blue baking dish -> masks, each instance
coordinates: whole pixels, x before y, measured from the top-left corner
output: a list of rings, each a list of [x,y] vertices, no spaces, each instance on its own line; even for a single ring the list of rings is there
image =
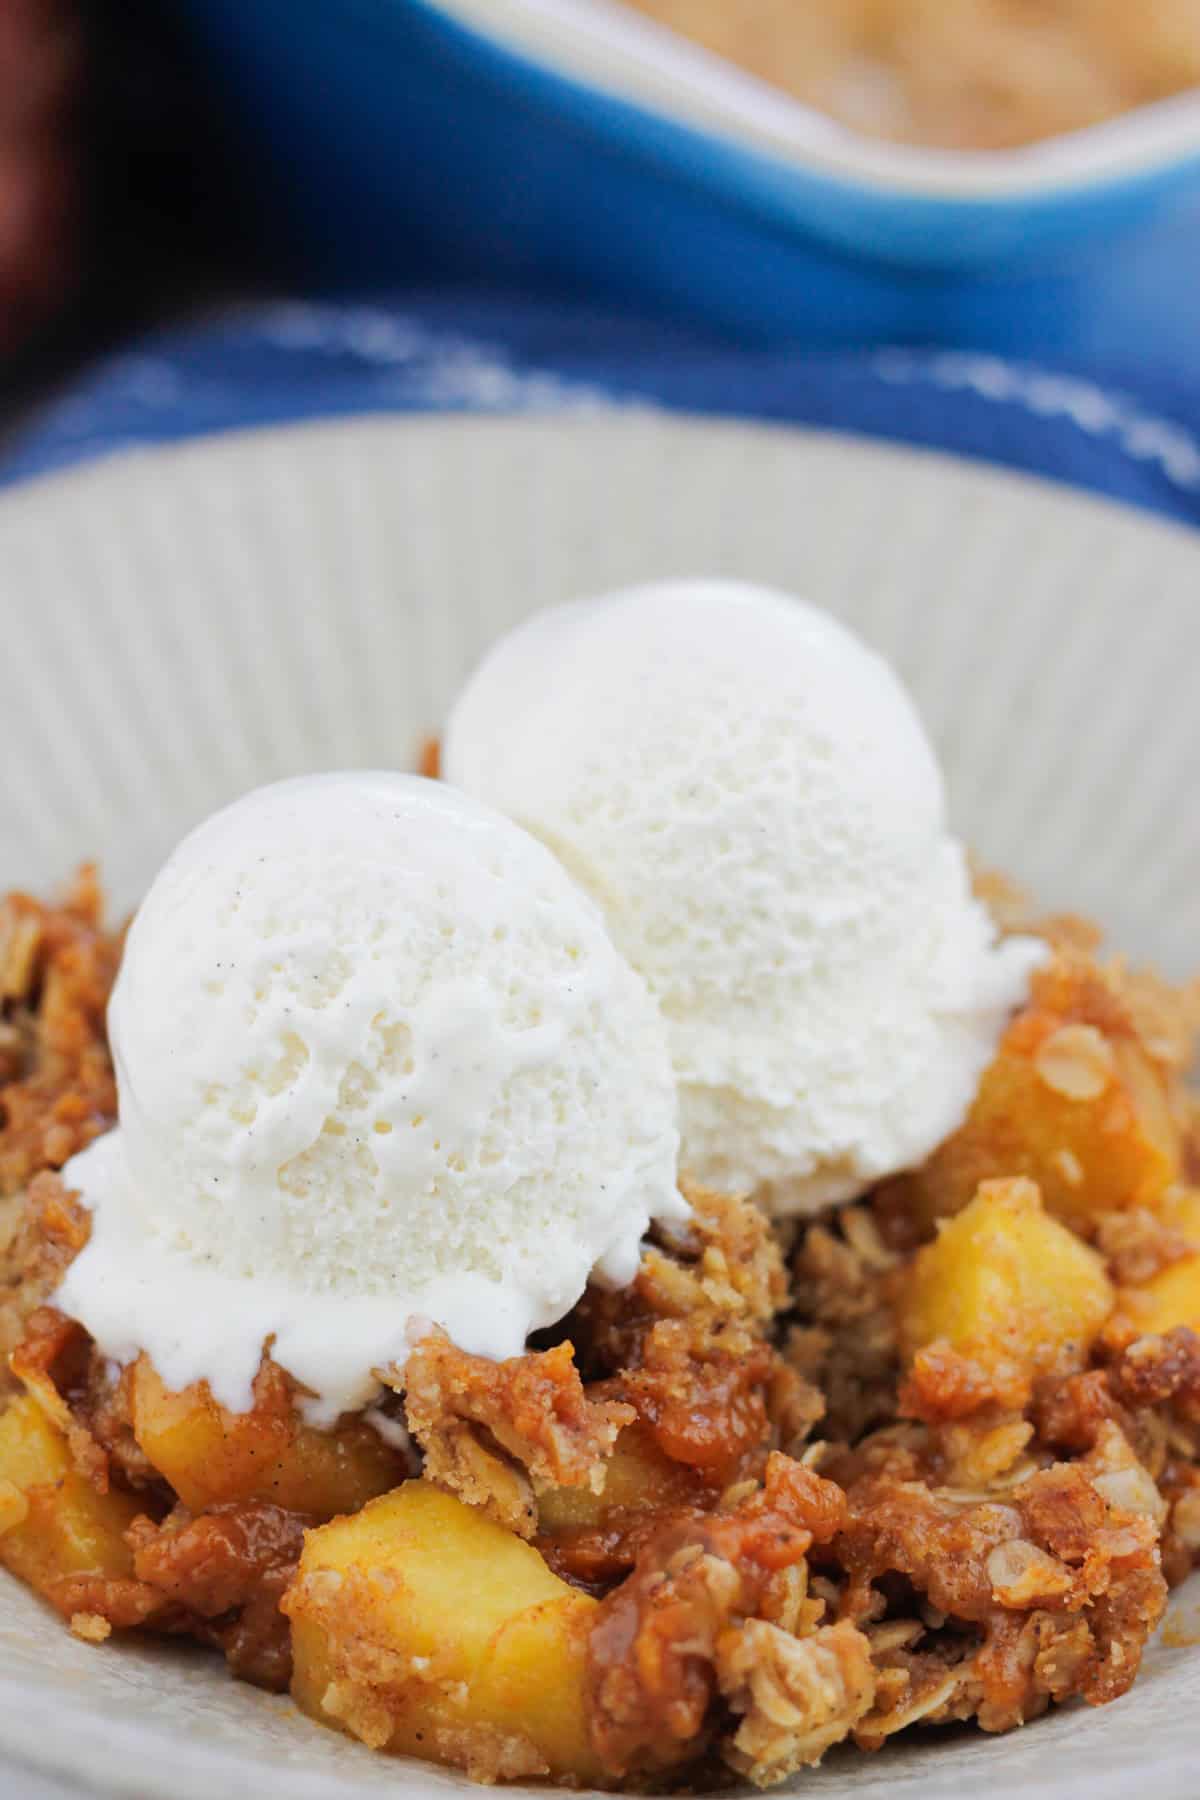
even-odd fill
[[[1194,295],[1200,272],[1200,94],[1188,94],[1032,149],[986,155],[910,149],[859,138],[607,0],[173,0],[185,18],[244,149],[247,186],[266,232],[310,286],[359,288],[450,276],[545,293],[580,292],[751,342],[843,343],[930,339],[1009,351],[1061,350],[1173,362],[1193,344]]]

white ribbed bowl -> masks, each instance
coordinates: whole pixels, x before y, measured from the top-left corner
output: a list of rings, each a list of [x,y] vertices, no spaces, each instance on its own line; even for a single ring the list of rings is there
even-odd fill
[[[983,856],[1033,885],[1048,904],[1095,912],[1122,947],[1182,974],[1200,964],[1200,732],[1193,689],[1200,660],[1200,542],[1185,531],[1048,486],[943,459],[821,435],[694,423],[632,413],[579,421],[378,420],[250,434],[116,459],[0,498],[0,886],[50,887],[87,855],[100,857],[118,906],[131,906],[174,839],[211,809],[256,782],[313,768],[406,765],[468,667],[495,634],[535,607],[572,594],[668,574],[722,572],[803,591],[847,620],[890,657],[913,689],[945,759],[956,824]],[[71,1639],[27,1594],[6,1582],[0,1619],[0,1754],[89,1790],[175,1800],[279,1790],[294,1800],[330,1800],[387,1789],[410,1797],[462,1791],[458,1779],[373,1755],[299,1718],[289,1703],[228,1682],[216,1661],[162,1646],[92,1649]],[[817,1796],[949,1797],[971,1788],[999,1800],[1088,1792],[1090,1800],[1117,1800],[1143,1784],[1160,1800],[1193,1800],[1199,1739],[1194,1652],[1159,1650],[1134,1695],[1100,1714],[1072,1707],[1011,1738],[915,1739],[878,1757],[836,1756],[794,1785]]]

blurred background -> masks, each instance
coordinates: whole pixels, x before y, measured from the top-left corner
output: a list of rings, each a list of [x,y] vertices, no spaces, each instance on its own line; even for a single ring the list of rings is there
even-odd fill
[[[912,422],[921,404],[902,360],[876,376],[907,385],[912,404],[881,422],[830,358],[916,352],[991,354],[1066,380],[1094,380],[1113,408],[1140,407],[1183,468],[1200,414],[1200,0],[593,0],[0,0],[0,429],[7,443],[114,354],[177,327],[219,335],[232,307],[336,295],[447,320],[454,305],[468,334],[483,321],[508,356],[671,404],[873,429],[987,453],[987,429],[967,441]],[[1027,380],[939,366],[941,390]],[[999,459],[1022,461],[993,418]],[[1057,412],[1094,406],[1062,390]]]
[[[269,277],[253,247],[219,110],[181,22],[161,0],[0,0],[0,416],[10,422],[91,358],[157,323],[254,290]]]

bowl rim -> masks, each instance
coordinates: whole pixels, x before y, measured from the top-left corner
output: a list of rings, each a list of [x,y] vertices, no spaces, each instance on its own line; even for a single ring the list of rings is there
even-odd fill
[[[461,27],[544,70],[740,148],[758,152],[806,174],[900,198],[949,201],[1028,201],[1150,177],[1200,157],[1200,86],[1140,107],[1092,126],[1006,151],[966,151],[912,146],[859,134],[616,0],[423,0],[424,4]]]
[[[733,561],[707,565],[778,582],[782,574],[741,564],[786,544],[794,589],[803,590],[798,567],[810,561],[798,524],[804,467],[861,471],[861,504],[849,516],[878,520],[875,495],[887,497],[905,475],[906,510],[916,526],[906,557],[918,553],[920,570],[948,563],[956,588],[963,575],[925,534],[918,492],[937,499],[933,518],[957,521],[952,535],[981,533],[979,559],[967,564],[1010,593],[1015,578],[1003,552],[1015,546],[1019,595],[1031,567],[1058,535],[1037,524],[1077,519],[1081,546],[1102,542],[1103,563],[1116,571],[1142,641],[1168,594],[1187,607],[1200,598],[1200,538],[1185,525],[1142,513],[1032,475],[971,463],[951,455],[775,422],[706,419],[647,411],[635,414],[519,416],[417,415],[342,418],[271,427],[251,427],[166,448],[128,450],[12,490],[0,503],[0,526],[30,528],[50,551],[36,587],[25,588],[18,557],[0,558],[0,594],[24,595],[27,615],[57,636],[47,588],[64,596],[68,617],[80,606],[95,626],[90,640],[79,639],[75,679],[88,679],[106,707],[121,714],[123,688],[109,683],[103,652],[136,673],[138,690],[151,689],[154,664],[131,658],[130,633],[120,625],[140,612],[112,614],[99,600],[108,592],[128,605],[130,582],[156,607],[163,602],[157,571],[193,570],[189,536],[174,529],[190,520],[203,539],[229,507],[235,536],[263,545],[287,603],[303,606],[306,584],[295,571],[309,571],[322,587],[344,643],[354,644],[354,624],[344,611],[348,583],[333,576],[341,560],[293,560],[306,541],[293,535],[305,495],[339,496],[348,535],[327,540],[352,552],[358,580],[375,565],[355,497],[388,496],[402,542],[409,513],[471,550],[446,568],[417,556],[408,592],[442,610],[451,568],[460,572],[454,588],[472,608],[480,604],[479,576],[495,574],[486,526],[511,514],[539,526],[567,516],[572,526],[558,536],[574,583],[579,555],[608,559],[592,546],[615,537],[610,522],[624,494],[646,491],[643,471],[664,472],[667,498],[685,497],[685,513],[697,502],[686,471],[707,470],[702,494],[726,494],[726,474],[733,475],[732,516],[750,520]],[[84,1646],[5,1575],[0,1580],[0,1794],[26,1797],[26,1766],[59,1777],[76,1800],[97,1789],[125,1800],[190,1800],[283,1794],[294,1800],[478,1800],[479,1792],[427,1765],[374,1759],[365,1775],[370,1752],[290,1713],[291,1702],[243,1689],[236,1701],[239,1717],[258,1716],[251,1755],[241,1753],[249,1738],[226,1730],[229,1714],[204,1704],[176,1716],[174,1675],[197,1677],[196,1696],[231,1692],[219,1667],[182,1644]],[[1008,1800],[1070,1800],[1086,1791],[1090,1800],[1129,1800],[1140,1784],[1158,1800],[1196,1800],[1195,1651],[1178,1647],[1127,1699],[1099,1715],[1079,1705],[1006,1740],[973,1739],[983,1760],[958,1761],[954,1747],[936,1795],[1006,1795]],[[222,632],[235,655],[254,642],[244,631],[257,563],[237,557],[218,578],[232,600],[216,617],[186,606],[199,643]],[[914,1745],[912,1763],[887,1765],[890,1800],[933,1800],[928,1772],[942,1759],[939,1748]],[[876,570],[905,569],[885,531],[865,564],[836,527],[837,561],[858,586]],[[176,756],[150,759],[182,769],[204,759],[203,740],[171,706],[158,715],[177,748]],[[1090,611],[1088,563],[1071,554],[1061,567],[1069,605]],[[707,562],[689,531],[661,564],[639,570],[641,578]],[[778,1800],[827,1800],[829,1768],[799,1777]],[[535,558],[524,551],[503,579],[517,586],[556,566],[540,544]],[[1006,1770],[1006,1747],[1028,1746],[1047,1773],[1045,1783]],[[197,692],[201,687],[188,654],[189,637],[168,628],[161,642]],[[1129,1721],[1103,1759],[1089,1748],[1092,1734],[1124,1717]],[[574,466],[568,514],[554,509],[556,486],[540,480]],[[249,532],[255,508],[265,494],[271,498],[270,515],[291,531]],[[653,538],[638,537],[638,555],[659,555],[659,521],[677,516],[656,498]],[[105,553],[109,530],[122,542],[147,543],[148,561]],[[74,847],[104,849],[108,841],[88,813],[84,786],[82,813],[88,832]],[[1187,572],[1163,582],[1156,546],[1187,563]],[[45,1684],[25,1651],[43,1644],[55,1683]],[[385,561],[379,588],[399,611],[401,588]],[[280,477],[312,456],[312,488]],[[122,800],[113,809],[122,830],[135,826],[137,808]],[[1097,799],[1103,820],[1120,816],[1116,795],[1105,790]],[[1158,632],[1169,664],[1182,668],[1179,643]],[[983,669],[995,667],[989,645],[973,631],[959,642],[979,641]],[[648,447],[625,476],[632,435]],[[315,669],[326,661],[315,634],[305,661]],[[1012,525],[998,532],[985,524],[993,505]],[[481,616],[468,644],[485,642],[491,623]],[[6,667],[24,673],[44,665],[15,656]],[[54,682],[32,702],[49,716]],[[522,1800],[567,1800],[564,1792],[545,1789]],[[442,465],[433,441],[454,445],[452,462]],[[513,447],[536,442],[539,452],[526,463]],[[768,496],[760,514],[736,498]],[[269,633],[257,655],[278,662]],[[353,470],[371,471],[368,489],[358,490]],[[167,487],[176,492],[177,509],[155,498]],[[1051,663],[1045,677],[1048,693],[1059,685]],[[277,1719],[277,1755],[265,1736]],[[767,518],[783,521],[783,532],[764,530]],[[822,599],[831,591],[815,581],[811,591]],[[762,474],[770,465],[779,475],[763,485]],[[596,471],[610,471],[611,495]],[[510,471],[495,488],[489,473]],[[100,1660],[113,1678],[99,1683]],[[495,440],[480,460],[480,439]],[[303,731],[308,709],[294,708]],[[94,520],[99,539],[81,528]],[[1176,1598],[1191,1612],[1194,1597]]]

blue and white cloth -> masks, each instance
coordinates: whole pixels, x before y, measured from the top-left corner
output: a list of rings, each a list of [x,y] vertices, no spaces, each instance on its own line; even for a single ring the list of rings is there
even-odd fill
[[[558,306],[454,295],[390,302],[286,302],[228,316],[193,329],[152,338],[101,365],[42,413],[0,456],[0,484],[9,484],[123,448],[177,441],[212,432],[364,413],[577,411],[640,405],[869,435],[986,460],[1076,485],[1200,526],[1200,385],[1118,369],[1048,368],[971,352],[886,348],[864,352],[746,351],[662,328]]]

